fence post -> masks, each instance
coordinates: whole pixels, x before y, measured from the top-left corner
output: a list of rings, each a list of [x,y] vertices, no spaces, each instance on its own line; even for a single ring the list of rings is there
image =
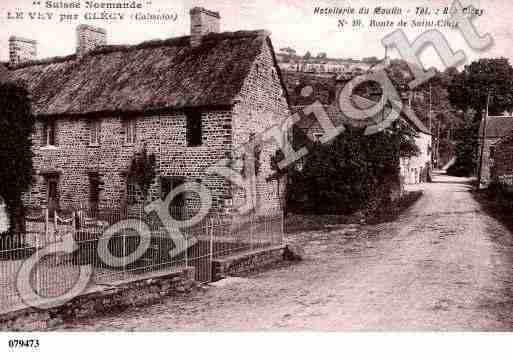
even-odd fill
[[[212,216],[209,221],[210,223],[210,245],[209,252],[210,250],[209,257],[209,282],[213,282],[213,261],[214,241],[214,221]]]
[[[188,247],[189,249],[188,242],[188,228],[184,228],[183,231],[184,240],[184,244],[185,248],[184,249],[185,263],[185,267],[188,267]]]
[[[249,215],[250,219],[249,233],[250,235],[250,250],[253,250],[253,214],[251,211]]]
[[[284,212],[282,209],[280,212],[280,222],[281,220],[280,227],[280,244],[283,244],[284,242],[284,220],[285,220],[284,216]]]
[[[126,258],[126,234],[124,230],[123,229],[122,236],[122,247],[123,265],[123,279],[126,279],[127,277]]]
[[[41,285],[40,266],[40,249],[38,243],[36,246],[36,260],[38,264],[35,269],[35,273],[36,287],[37,295],[41,295]]]
[[[46,245],[48,243],[49,219],[49,212],[48,208],[46,208],[44,209],[45,221],[44,230],[45,236],[45,240],[44,244]]]
[[[54,227],[53,235],[54,241],[57,236],[58,217],[57,210],[54,213],[54,219],[53,217]]]
[[[74,210],[72,213],[72,232],[73,240],[75,240],[76,234],[76,213]]]

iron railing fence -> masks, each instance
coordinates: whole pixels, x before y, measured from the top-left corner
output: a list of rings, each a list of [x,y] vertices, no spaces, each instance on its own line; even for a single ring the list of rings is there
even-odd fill
[[[283,216],[280,212],[265,216],[251,214],[235,216],[223,213],[210,213],[199,221],[178,228],[165,223],[154,213],[147,214],[141,207],[123,211],[106,209],[57,212],[52,216],[45,210],[31,210],[27,216],[26,234],[0,235],[0,312],[27,306],[23,301],[18,290],[20,268],[30,259],[36,262],[29,279],[34,292],[43,297],[53,298],[67,293],[73,288],[85,266],[93,271],[88,286],[105,285],[149,275],[154,272],[187,266],[195,266],[196,280],[203,282],[212,281],[212,260],[244,252],[281,244],[283,240]],[[185,220],[193,218],[197,213],[181,208],[170,207],[169,212],[172,219]],[[141,235],[149,240],[142,246]],[[66,253],[61,248],[68,248]]]

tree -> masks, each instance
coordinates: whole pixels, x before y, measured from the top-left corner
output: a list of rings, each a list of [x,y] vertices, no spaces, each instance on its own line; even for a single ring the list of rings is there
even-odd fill
[[[327,54],[326,52],[322,52],[317,55],[317,59],[324,60],[322,59],[327,59]]]
[[[486,109],[487,100],[489,94],[489,110],[490,114],[500,114],[504,111],[511,111],[513,108],[513,93],[511,90],[513,87],[513,68],[510,64],[508,59],[504,58],[497,58],[493,59],[480,59],[466,66],[465,69],[454,78],[449,87],[449,99],[453,105],[465,112],[470,109],[476,111],[476,118],[480,118],[481,111]]]
[[[149,154],[145,145],[140,152],[135,154],[130,166],[128,176],[134,179],[143,197],[144,201],[148,200],[149,192],[150,188],[155,179],[156,175],[156,158],[154,154]]]
[[[23,232],[25,228],[22,200],[22,195],[30,188],[32,180],[33,159],[31,134],[33,134],[35,121],[32,115],[28,91],[21,86],[11,83],[0,83],[0,126],[1,130],[0,135],[0,195],[4,199],[9,217],[10,227],[10,232],[19,231]]]
[[[474,116],[466,116],[465,129],[470,135],[463,139],[463,143],[458,144],[456,151],[457,159],[453,169],[448,170],[452,173],[462,175],[469,175],[475,172],[477,154],[479,145],[478,136],[482,112],[486,110],[487,104],[490,115],[497,115],[513,109],[513,68],[507,58],[496,58],[490,59],[486,58],[477,60],[466,66],[463,71],[455,76],[450,83],[448,90],[450,102],[466,114],[472,112]]]
[[[312,58],[312,56],[310,52],[311,51],[307,51],[303,57],[304,60],[308,60]]]
[[[293,166],[287,168],[288,185],[287,190],[287,207],[291,210],[295,210],[318,213],[318,214],[337,213],[349,214],[360,210],[369,214],[374,213],[380,208],[387,208],[392,198],[393,191],[400,187],[400,157],[406,153],[415,154],[418,150],[408,132],[397,123],[389,129],[370,136],[364,135],[364,129],[347,126],[346,130],[330,142],[326,144],[311,141],[305,136],[299,140],[295,137],[295,147],[301,147],[305,145],[308,149],[308,153],[302,160],[303,164],[300,169]],[[274,163],[281,159],[283,155],[276,153]],[[283,171],[277,172],[276,176],[283,175]]]

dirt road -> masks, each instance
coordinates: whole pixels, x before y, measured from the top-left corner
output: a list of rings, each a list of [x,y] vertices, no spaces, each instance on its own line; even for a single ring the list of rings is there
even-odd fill
[[[422,185],[424,196],[396,221],[376,226],[345,227],[328,231],[302,233],[293,237],[306,245],[307,259],[299,264],[278,267],[219,287],[215,287],[186,299],[170,299],[161,304],[146,308],[130,310],[119,315],[89,319],[64,328],[75,330],[278,330],[305,329],[328,330],[513,330],[513,237],[502,225],[482,211],[479,204],[473,199],[468,183],[451,177],[437,176],[434,183]]]

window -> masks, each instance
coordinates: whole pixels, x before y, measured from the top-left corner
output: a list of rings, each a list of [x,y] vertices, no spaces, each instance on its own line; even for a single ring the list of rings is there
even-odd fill
[[[136,119],[134,118],[128,118],[124,120],[125,138],[125,144],[131,145],[136,143]]]
[[[101,122],[98,120],[90,122],[90,145],[99,145],[100,141],[101,127]]]
[[[202,146],[202,117],[200,112],[190,112],[186,114],[186,128],[187,146],[191,147]]]
[[[42,142],[43,146],[55,146],[56,144],[55,123],[54,121],[49,121],[44,124],[43,131],[43,140]]]

